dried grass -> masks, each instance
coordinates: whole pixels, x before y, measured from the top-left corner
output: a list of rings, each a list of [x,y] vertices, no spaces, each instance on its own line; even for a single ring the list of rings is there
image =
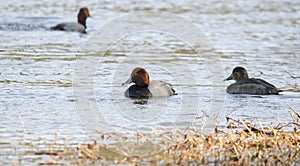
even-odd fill
[[[145,134],[138,131],[134,139],[130,140],[127,136],[123,138],[127,140],[119,144],[115,144],[113,148],[108,145],[102,144],[95,140],[91,143],[79,143],[76,145],[69,145],[65,139],[60,145],[56,139],[53,144],[47,145],[49,148],[45,150],[29,151],[19,154],[20,158],[27,156],[51,156],[51,160],[45,161],[42,160],[37,163],[40,165],[66,165],[109,164],[142,165],[236,165],[300,165],[300,134],[297,129],[299,128],[299,115],[293,112],[294,122],[283,124],[276,127],[263,127],[261,124],[257,127],[247,122],[227,117],[229,124],[227,131],[216,129],[214,133],[206,134],[192,127],[186,131],[174,131],[166,130],[160,133],[153,129],[152,134]],[[288,125],[295,127],[294,131],[288,132],[284,132],[282,128]],[[102,138],[111,138],[117,134],[102,133]],[[22,145],[25,146],[33,146],[31,145]],[[156,139],[148,139],[154,137]]]

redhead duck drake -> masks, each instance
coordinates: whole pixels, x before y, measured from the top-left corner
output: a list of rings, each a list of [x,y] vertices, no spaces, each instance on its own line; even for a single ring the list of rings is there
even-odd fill
[[[76,23],[61,23],[53,27],[51,27],[52,30],[56,30],[69,31],[75,31],[83,33],[86,33],[85,28],[86,30],[86,19],[90,16],[88,8],[84,7],[82,9],[81,7],[77,16],[78,22]]]
[[[129,87],[125,92],[125,96],[128,97],[135,97],[139,98],[144,97],[148,98],[149,97],[161,97],[170,96],[175,94],[175,91],[170,84],[167,83],[162,81],[154,80],[150,82],[149,79],[149,75],[147,71],[143,68],[142,67],[138,67],[134,69],[133,70],[129,79],[121,85],[123,85],[132,83],[136,83],[135,84]]]
[[[260,95],[264,95],[277,94],[282,91],[279,90],[273,85],[261,79],[252,78],[248,78],[248,74],[246,69],[242,67],[235,67],[233,70],[231,75],[223,81],[231,80],[235,80],[237,82],[228,86],[226,90],[228,92],[226,93],[235,94],[245,94]]]

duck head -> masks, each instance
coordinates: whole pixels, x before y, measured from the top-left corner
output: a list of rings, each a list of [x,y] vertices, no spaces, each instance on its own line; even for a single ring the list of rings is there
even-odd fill
[[[127,81],[122,84],[123,85],[127,84],[134,83],[138,86],[143,87],[148,87],[150,82],[149,79],[149,75],[147,71],[143,68],[142,67],[138,67],[134,69],[133,70],[130,77]]]
[[[232,74],[227,78],[223,80],[225,81],[232,80],[241,81],[239,80],[244,80],[249,78],[248,75],[247,70],[245,68],[241,67],[235,67],[232,72]]]
[[[87,7],[82,7],[84,8],[80,8],[77,18],[78,18],[78,23],[82,24],[86,29],[86,20],[89,16],[90,17],[89,11]]]

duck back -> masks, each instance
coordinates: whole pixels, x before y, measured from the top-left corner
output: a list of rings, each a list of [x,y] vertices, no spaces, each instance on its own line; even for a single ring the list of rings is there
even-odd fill
[[[67,22],[69,23],[61,23],[53,27],[51,27],[52,30],[56,30],[69,31],[75,31],[83,33],[85,33],[85,29],[84,25],[83,25],[79,23],[71,23]]]
[[[246,94],[261,95],[278,94],[280,91],[273,85],[261,79],[251,78],[252,79],[248,79],[237,81],[237,82],[230,85],[227,89],[227,93],[236,94]]]
[[[161,97],[166,96],[170,96],[175,94],[175,90],[172,88],[171,84],[167,83],[163,81],[155,80],[154,80],[150,82],[149,89],[152,95],[152,96]]]

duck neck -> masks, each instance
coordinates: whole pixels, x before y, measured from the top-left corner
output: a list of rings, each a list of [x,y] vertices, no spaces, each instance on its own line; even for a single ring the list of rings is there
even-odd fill
[[[79,13],[78,16],[78,23],[82,24],[86,29],[86,21],[87,17],[86,16]]]
[[[135,85],[141,88],[148,88],[148,85],[142,85],[144,86]]]

